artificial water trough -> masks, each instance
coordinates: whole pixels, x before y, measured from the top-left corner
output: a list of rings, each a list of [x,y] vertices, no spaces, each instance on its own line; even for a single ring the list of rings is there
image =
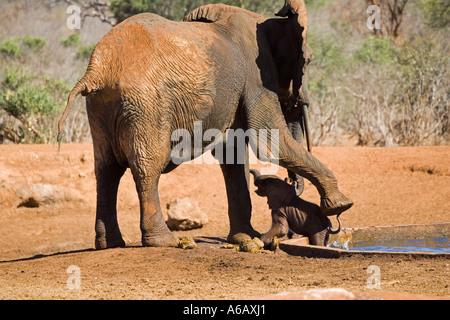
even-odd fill
[[[339,234],[330,236],[330,243],[337,241],[341,243],[347,242],[349,250],[345,250],[331,247],[321,247],[308,245],[308,239],[304,237],[280,241],[279,248],[290,255],[307,257],[328,258],[337,258],[347,256],[361,255],[368,256],[394,256],[405,255],[419,257],[446,257],[450,259],[450,222],[442,223],[390,226],[379,226],[359,228],[343,228]]]

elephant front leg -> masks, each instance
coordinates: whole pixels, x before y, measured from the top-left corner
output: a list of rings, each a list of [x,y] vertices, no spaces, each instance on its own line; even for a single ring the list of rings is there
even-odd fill
[[[269,246],[272,242],[274,237],[282,237],[289,233],[289,226],[285,215],[279,210],[272,210],[272,223],[271,227],[269,231],[262,235],[260,239],[264,242],[265,246]]]
[[[280,127],[280,143],[279,148],[280,156],[279,161],[281,166],[285,167],[306,178],[316,187],[321,197],[321,204],[320,202],[321,213],[326,216],[337,215],[347,210],[353,205],[353,201],[344,195],[339,189],[337,179],[331,170],[330,170],[302,146],[296,142],[286,130]]]
[[[228,211],[230,226],[230,231],[227,238],[227,242],[236,244],[246,240],[251,239],[260,235],[251,225],[251,212],[252,208],[249,190],[249,176],[248,153],[248,146],[245,151],[246,155],[244,164],[240,164],[235,161],[227,164],[225,160],[221,167],[225,181],[228,203]],[[237,160],[237,148],[225,150],[224,159],[227,159],[226,154],[233,151],[235,156],[234,160]]]
[[[310,245],[321,246],[327,246],[329,238],[329,233],[327,229],[326,229],[309,236],[308,235],[309,243]]]

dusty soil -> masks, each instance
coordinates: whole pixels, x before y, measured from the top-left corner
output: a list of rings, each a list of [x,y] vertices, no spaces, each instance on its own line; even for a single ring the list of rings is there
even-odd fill
[[[94,174],[92,145],[63,145],[59,154],[55,145],[0,145],[0,299],[240,299],[260,297],[287,291],[292,292],[318,288],[341,288],[360,293],[373,293],[374,297],[392,297],[395,292],[403,294],[394,297],[404,297],[408,294],[431,296],[436,298],[450,295],[450,260],[444,257],[430,258],[407,256],[392,256],[373,258],[358,256],[336,259],[311,259],[278,254],[253,254],[211,247],[207,241],[226,237],[228,230],[226,195],[219,165],[184,165],[160,179],[160,197],[162,206],[177,197],[191,197],[198,200],[202,209],[209,214],[209,223],[201,229],[185,232],[176,232],[178,236],[204,237],[199,249],[185,250],[173,248],[140,248],[139,212],[137,195],[131,175],[128,170],[121,182],[118,201],[119,223],[128,247],[101,251],[93,250],[96,189]],[[342,191],[356,201],[354,207],[341,216],[344,227],[449,222],[450,176],[450,146],[437,147],[394,148],[324,147],[314,149],[314,154],[336,173]],[[69,193],[67,200],[34,208],[19,207],[16,192],[25,183],[55,185]],[[261,233],[269,228],[270,218],[265,199],[257,197],[252,186],[253,215],[251,224]],[[367,288],[367,268],[372,264],[380,267],[381,289],[373,290]],[[80,273],[80,289],[69,290],[73,274],[66,272],[71,265],[77,266]],[[304,198],[317,203],[319,198],[314,187],[307,183]],[[285,177],[286,171],[280,168],[279,175]]]

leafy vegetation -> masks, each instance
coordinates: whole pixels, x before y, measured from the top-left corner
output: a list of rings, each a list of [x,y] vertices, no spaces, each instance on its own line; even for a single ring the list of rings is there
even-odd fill
[[[448,0],[305,0],[309,13],[309,43],[313,50],[313,57],[310,66],[309,85],[311,104],[310,109],[313,140],[315,144],[340,144],[344,137],[361,145],[381,146],[447,144],[450,140],[450,59],[448,31],[450,16],[450,4]],[[95,45],[81,42],[80,32],[70,34],[62,33],[58,36],[30,37],[34,29],[3,38],[0,42],[0,142],[5,128],[14,133],[9,139],[16,142],[45,142],[54,141],[55,124],[64,105],[70,88],[75,80],[81,76]],[[114,16],[118,23],[132,15],[144,12],[152,12],[173,20],[181,20],[185,14],[205,3],[223,3],[241,7],[270,17],[282,7],[284,1],[254,0],[110,0],[109,15],[93,14],[98,18]],[[89,136],[85,111],[81,106],[73,112],[68,122],[66,135],[70,141],[78,141]],[[366,25],[366,8],[376,3],[382,8],[381,30],[369,30]],[[69,71],[75,75],[71,78],[59,79],[72,65],[77,66]],[[6,115],[16,120],[14,130],[10,130],[11,125]],[[68,61],[61,71],[61,63]],[[83,30],[88,20],[83,23]]]
[[[33,37],[26,35],[28,36],[23,37],[21,40],[24,46],[28,47],[29,49],[35,53],[37,53],[41,51],[44,46],[45,46],[46,42],[44,39],[37,37]]]
[[[8,91],[5,95],[5,93],[0,96],[0,102],[5,110],[12,115],[20,119],[21,118],[42,113],[52,115],[57,109],[57,103],[50,93],[43,87],[27,86],[21,86],[15,92]]]
[[[445,28],[450,26],[450,2],[447,0],[421,0],[421,6],[423,10],[425,16],[425,20],[426,24],[434,28]]]
[[[0,46],[0,52],[10,57],[19,57],[25,52],[24,48],[30,50],[34,53],[39,53],[47,42],[43,39],[38,37],[35,38],[27,35],[21,38],[13,37],[8,39],[3,42]]]
[[[259,1],[255,0],[212,0],[208,1],[196,0],[111,0],[111,5],[110,7],[118,23],[133,15],[146,12],[156,13],[168,19],[175,20],[181,20],[189,12],[198,7],[207,3],[221,3],[236,6],[265,15],[271,15],[279,9],[280,9],[280,3],[269,0],[263,0]],[[325,2],[322,0],[318,2]]]
[[[19,141],[45,143],[52,139],[51,132],[48,128],[48,120],[56,114],[63,106],[63,97],[67,95],[69,90],[66,84],[58,80],[54,80],[47,77],[42,78],[37,75],[30,74],[28,70],[22,69],[9,69],[0,85],[2,94],[0,94],[0,106],[10,115],[22,122],[27,130],[23,131]]]
[[[92,53],[95,48],[96,44],[93,44],[89,45],[83,46],[79,48],[76,54],[76,59],[89,59]]]
[[[18,57],[22,55],[23,51],[17,38],[12,38],[5,40],[0,46],[0,52],[8,56],[13,57]]]
[[[73,35],[72,33],[69,37],[61,39],[61,43],[64,47],[68,48],[69,47],[76,47],[80,45],[81,41],[80,35],[75,33]]]
[[[326,5],[333,19],[316,23],[315,27],[310,25],[309,43],[313,50],[313,58],[310,65],[310,75],[309,84],[311,103],[310,113],[314,144],[339,144],[342,137],[355,138],[358,145],[373,145],[380,146],[446,144],[450,139],[450,110],[449,39],[444,35],[445,23],[439,23],[439,28],[429,28],[425,13],[420,11],[420,6],[407,11],[411,20],[405,20],[401,35],[396,38],[358,29],[353,20],[346,19],[345,14],[349,11],[362,9],[343,2]],[[384,30],[396,29],[386,25]],[[327,9],[320,8],[318,12],[324,13]],[[314,17],[315,11],[310,9],[310,15]],[[360,26],[366,22],[361,19]],[[435,3],[439,0],[429,1]]]
[[[365,39],[361,47],[356,50],[355,54],[355,58],[359,61],[365,63],[371,63],[375,64],[384,65],[395,64],[398,54],[396,46],[393,44],[393,40],[388,37],[380,37],[370,36],[366,39]]]

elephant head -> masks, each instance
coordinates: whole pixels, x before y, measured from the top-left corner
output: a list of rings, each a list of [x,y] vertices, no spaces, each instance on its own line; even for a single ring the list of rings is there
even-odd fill
[[[296,192],[295,188],[286,182],[282,180],[278,177],[273,175],[262,175],[256,170],[253,169],[249,171],[254,177],[254,185],[259,188],[254,192],[259,196],[268,198],[268,204],[270,209],[277,208],[287,205],[294,196],[295,196]]]
[[[288,27],[290,31],[287,38],[281,40],[290,43],[278,44],[281,50],[288,48],[291,58],[280,62],[279,68],[280,73],[280,102],[288,108],[293,108],[305,104],[309,104],[308,93],[308,83],[307,79],[308,73],[308,65],[311,59],[312,51],[307,42],[308,16],[304,0],[286,0],[284,6],[276,15],[280,17],[286,17],[288,21]],[[284,54],[278,51],[275,56],[279,57]]]
[[[280,84],[280,101],[287,124],[292,135],[299,143],[303,143],[303,138],[306,138],[307,149],[312,152],[312,143],[310,133],[308,118],[308,108],[309,104],[308,89],[308,66],[311,60],[312,55],[312,51],[307,42],[308,16],[304,0],[286,0],[283,7],[276,15],[282,17],[287,17],[291,28],[294,32],[291,42],[295,49],[291,51],[298,53],[294,58],[293,68],[291,69],[292,75],[288,70],[281,79]],[[301,195],[304,187],[304,182],[302,177],[288,169],[288,174],[297,191],[297,195]]]
[[[308,91],[308,65],[312,56],[312,51],[307,42],[308,17],[304,0],[286,0],[284,6],[275,15],[279,17],[267,19],[260,15],[244,9],[221,4],[214,4],[202,6],[189,13],[182,21],[216,22],[229,14],[243,13],[255,19],[258,24],[257,37],[269,43],[272,57],[279,83],[275,90],[279,98],[280,105],[290,132],[296,141],[303,144],[305,137],[308,149],[311,153],[311,140],[308,122],[308,109],[309,104]],[[296,189],[298,195],[302,194],[304,186],[304,178],[288,169],[289,177]],[[272,82],[271,78],[266,82]]]

